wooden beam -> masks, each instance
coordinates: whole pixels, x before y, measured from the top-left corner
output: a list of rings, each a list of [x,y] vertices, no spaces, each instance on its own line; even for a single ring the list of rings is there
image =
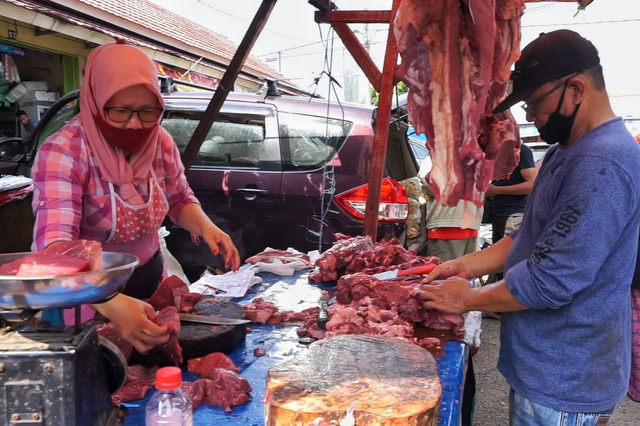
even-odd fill
[[[346,23],[338,22],[332,24],[332,26],[341,39],[343,43],[356,62],[361,68],[371,84],[378,93],[379,90],[381,76],[381,72],[371,58],[368,52],[363,46],[353,32]]]
[[[320,10],[324,11],[333,10],[337,9],[337,6],[330,0],[308,0],[308,3]]]
[[[353,23],[389,23],[394,15],[392,15],[390,10],[381,10],[375,11],[367,10],[359,11],[315,11],[315,23],[334,23],[338,22]]]
[[[380,199],[381,185],[384,169],[386,156],[393,89],[398,55],[398,48],[393,29],[393,21],[391,17],[395,17],[402,0],[394,0],[390,15],[388,37],[382,74],[380,82],[378,113],[375,125],[372,155],[372,163],[370,171],[368,191],[365,213],[364,234],[370,235],[373,240],[377,242],[378,211]]]
[[[278,0],[263,0],[241,43],[238,47],[211,100],[192,136],[182,156],[182,161],[186,170],[188,170],[193,162],[207,134],[210,130],[229,92],[233,90],[235,82],[258,37],[263,29],[277,1]]]

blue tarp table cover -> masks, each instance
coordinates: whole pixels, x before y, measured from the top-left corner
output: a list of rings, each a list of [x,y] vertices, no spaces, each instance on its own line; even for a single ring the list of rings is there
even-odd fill
[[[240,370],[241,376],[248,380],[253,390],[251,394],[253,400],[242,406],[233,407],[232,413],[225,413],[223,409],[203,404],[194,411],[193,426],[212,426],[217,425],[240,426],[264,426],[264,401],[267,373],[269,368],[294,356],[306,348],[298,343],[297,326],[285,324],[281,325],[268,325],[250,324],[252,332],[248,334],[246,340],[228,353]],[[244,298],[235,301],[241,304],[247,304],[257,297],[261,297],[276,304],[282,310],[291,310],[300,311],[317,305],[322,291],[332,286],[309,284],[307,273],[300,272],[291,277],[282,277],[267,273],[259,274],[264,280],[262,284],[251,289]],[[445,344],[444,357],[436,359],[438,366],[438,372],[442,385],[442,398],[439,416],[438,426],[455,426],[460,425],[462,396],[469,352],[466,344],[456,341],[450,341]],[[129,410],[124,425],[144,425],[145,407],[153,392],[149,392],[146,398],[124,404]],[[194,381],[200,377],[184,369],[183,380]],[[265,348],[267,355],[263,357],[254,357],[253,350],[259,347]]]

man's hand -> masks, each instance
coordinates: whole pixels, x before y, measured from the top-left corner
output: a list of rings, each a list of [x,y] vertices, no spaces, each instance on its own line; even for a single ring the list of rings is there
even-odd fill
[[[420,299],[424,301],[423,305],[425,309],[435,309],[449,313],[464,313],[469,311],[466,304],[466,298],[470,295],[472,288],[467,279],[456,277],[441,281],[434,281],[430,284],[423,285],[420,295]]]
[[[240,266],[240,259],[238,251],[229,236],[218,227],[211,223],[211,226],[206,227],[203,231],[203,235],[202,236],[205,242],[211,249],[214,255],[222,254],[225,260],[225,265],[228,270],[236,271]]]
[[[120,294],[107,302],[91,306],[112,322],[125,340],[132,344],[140,353],[145,353],[157,346],[165,343],[170,339],[165,326],[159,326],[154,322],[157,316],[152,306],[140,300]]]
[[[432,272],[428,274],[424,281],[426,283],[430,283],[435,280],[440,280],[445,279],[456,276],[458,277],[469,278],[469,274],[463,264],[459,259],[449,261],[445,262],[436,267]]]
[[[497,195],[501,194],[500,193],[499,187],[496,186],[492,184],[490,184],[486,192],[485,193],[485,197],[491,197]]]

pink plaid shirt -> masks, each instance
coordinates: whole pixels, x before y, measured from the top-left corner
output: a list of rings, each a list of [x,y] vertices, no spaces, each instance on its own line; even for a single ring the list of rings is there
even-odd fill
[[[54,242],[62,240],[86,239],[104,242],[109,238],[113,226],[112,203],[108,183],[103,176],[84,139],[84,132],[79,114],[59,131],[47,139],[39,150],[32,171],[35,187],[33,201],[33,207],[35,218],[33,249],[39,251]],[[161,129],[159,146],[152,167],[169,204],[169,216],[175,223],[181,210],[186,204],[198,202],[187,182],[177,147],[166,130]],[[158,240],[157,233],[153,233],[150,243],[150,253],[158,250]],[[138,189],[146,202],[149,188],[148,183]],[[141,259],[142,265],[149,259]],[[124,252],[130,251],[123,247]]]

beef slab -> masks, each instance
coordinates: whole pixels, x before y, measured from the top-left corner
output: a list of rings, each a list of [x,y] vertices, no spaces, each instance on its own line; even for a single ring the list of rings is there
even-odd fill
[[[425,133],[433,165],[428,181],[439,203],[455,207],[460,199],[471,201],[479,206],[491,180],[507,176],[518,163],[519,141],[516,124],[509,115],[491,116],[491,111],[504,96],[512,64],[519,58],[520,19],[524,10],[524,0],[451,0],[404,0],[395,18],[395,32],[402,61],[398,71],[409,87],[408,106],[409,117],[418,134]]]
[[[14,275],[24,277],[53,276],[61,276],[90,271],[103,269],[101,244],[95,241],[83,240],[76,240],[74,241],[62,241],[56,243],[42,251],[0,266],[0,275]]]
[[[204,401],[206,404],[218,406],[224,408],[226,412],[230,412],[233,406],[245,404],[251,400],[249,393],[253,390],[247,380],[243,378],[235,372],[222,368],[216,368],[207,374],[205,381],[205,391],[206,395]]]
[[[112,401],[115,406],[120,406],[122,403],[141,399],[145,397],[148,391],[154,387],[155,383],[155,375],[157,368],[148,369],[140,365],[128,366],[125,382],[123,386],[118,391],[112,395]]]

